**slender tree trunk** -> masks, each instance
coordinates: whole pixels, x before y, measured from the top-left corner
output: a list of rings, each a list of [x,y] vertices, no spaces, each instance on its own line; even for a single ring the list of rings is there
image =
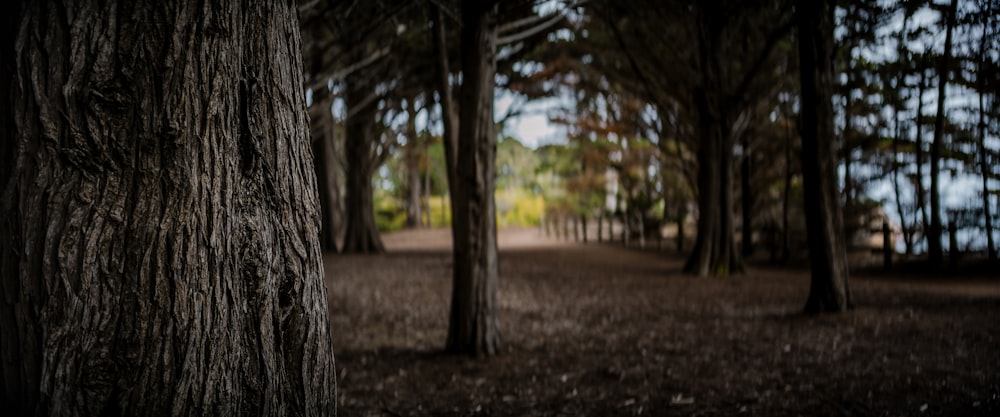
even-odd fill
[[[922,234],[926,237],[930,226],[930,222],[925,205],[926,199],[926,191],[923,184],[924,175],[923,167],[924,163],[923,138],[923,127],[924,123],[923,106],[923,98],[925,89],[927,85],[926,74],[923,63],[921,66],[921,77],[918,89],[918,100],[916,122],[915,147],[916,169],[916,182],[915,186],[916,190],[917,206],[921,216]]]
[[[852,166],[852,113],[852,99],[851,94],[852,90],[852,86],[849,75],[848,86],[845,93],[844,120],[844,127],[842,133],[842,140],[841,155],[844,166],[844,188],[843,192],[845,204],[848,213],[852,213],[854,206],[854,198]]]
[[[493,118],[494,82],[496,71],[496,29],[498,10],[496,4],[488,5],[476,0],[463,0],[462,5],[462,66],[463,82],[461,91],[460,132],[458,146],[453,218],[454,254],[453,292],[447,342],[447,351],[478,356],[490,356],[500,353],[501,339],[498,323],[497,289],[499,278],[499,264],[496,235],[496,220],[494,198],[496,132]]]
[[[685,242],[686,238],[685,233],[685,222],[687,215],[687,209],[686,204],[682,204],[679,211],[677,222],[677,228],[676,245],[678,253],[683,254],[685,246]]]
[[[892,145],[892,179],[897,212],[900,219],[900,226],[902,230],[905,247],[905,252],[908,256],[913,254],[913,245],[914,227],[907,224],[907,213],[903,206],[901,197],[902,191],[899,179],[901,167],[899,145],[903,134],[899,114],[899,108],[903,106],[902,101],[898,95],[893,95],[893,130],[894,134]],[[906,44],[908,40],[907,31],[909,15],[904,14],[902,25],[897,41],[897,56],[906,57]],[[905,73],[901,72],[895,75],[896,88],[902,90],[905,82]]]
[[[308,137],[297,14],[295,2],[242,3],[219,0],[188,8],[173,2],[84,2],[81,6],[57,1],[26,3],[15,42],[11,26],[3,26],[3,115],[0,245],[0,351],[4,414],[41,416],[334,415],[335,381],[319,235],[319,202]]]
[[[602,206],[599,210],[597,220],[597,237],[598,243],[603,243],[603,232],[604,226],[605,208]]]
[[[983,205],[983,211],[987,240],[987,255],[989,260],[996,261],[998,257],[993,235],[994,231],[992,219],[990,195],[989,190],[989,177],[991,173],[991,167],[987,160],[986,133],[987,124],[986,120],[984,100],[985,92],[985,71],[983,67],[985,56],[983,56],[986,46],[986,29],[984,24],[984,31],[980,47],[979,68],[978,75],[979,95],[978,99],[979,113],[979,133],[978,138],[980,171],[981,169]]]
[[[901,193],[901,188],[899,178],[900,165],[899,158],[899,145],[901,133],[899,123],[898,111],[894,111],[894,134],[892,144],[892,168],[891,175],[897,212],[900,218],[900,226],[903,232],[906,254],[910,256],[913,252],[912,228],[908,226],[906,218],[906,212],[902,206]]]
[[[312,134],[312,151],[314,156],[321,211],[322,227],[320,237],[321,246],[324,251],[336,252],[342,224],[340,216],[340,196],[338,180],[339,172],[338,160],[335,152],[334,123],[331,112],[332,97],[328,89],[324,87],[313,91],[313,104],[310,108],[310,126]]]
[[[831,96],[832,86],[833,10],[829,0],[797,0],[795,13],[798,27],[801,84],[801,104],[802,162],[805,196],[805,206],[811,267],[811,285],[805,311],[811,313],[844,311],[851,307],[851,295],[848,284],[848,272],[836,176],[835,145]]]
[[[456,207],[454,199],[454,191],[457,185],[457,158],[459,127],[459,120],[453,98],[451,85],[447,43],[447,32],[444,23],[443,11],[437,2],[430,1],[430,12],[433,29],[432,43],[436,55],[437,89],[439,97],[443,123],[443,144],[448,185],[450,191],[449,200],[452,208]],[[457,238],[453,233],[453,243]]]
[[[941,243],[942,233],[940,193],[939,185],[941,152],[943,147],[946,88],[949,79],[948,75],[950,68],[950,58],[952,46],[952,34],[955,23],[957,0],[952,0],[946,14],[947,23],[944,50],[938,70],[937,107],[933,140],[930,152],[930,173],[931,177],[930,194],[930,227],[928,233],[928,254],[930,262],[935,265],[939,265],[943,260],[942,241]]]
[[[752,206],[753,204],[751,186],[751,169],[752,157],[749,145],[749,142],[745,136],[742,141],[743,155],[741,163],[741,204],[742,226],[741,230],[742,234],[741,238],[742,254],[744,257],[751,256],[754,250],[752,239],[753,233],[752,223],[753,219],[752,212]]]
[[[411,228],[420,228],[422,213],[421,198],[422,194],[421,187],[420,165],[423,159],[424,149],[418,138],[415,119],[417,111],[411,97],[408,112],[407,128],[406,129],[408,137],[405,152],[405,161],[407,176],[407,201],[406,205],[407,213],[406,227]]]
[[[347,165],[346,182],[346,228],[342,250],[346,253],[384,253],[384,246],[376,225],[373,199],[374,193],[372,180],[375,168],[375,162],[372,149],[375,138],[375,117],[376,109],[374,101],[365,99],[372,92],[365,78],[365,74],[358,73],[348,80],[346,134],[345,148]]]
[[[424,168],[423,177],[423,185],[422,189],[423,195],[421,202],[423,209],[423,226],[427,228],[432,227],[432,220],[431,215],[430,202],[432,195],[431,175],[432,171],[430,165],[427,150],[429,143],[425,141],[425,151],[423,155],[423,159],[421,164]]]
[[[793,168],[792,144],[793,138],[790,129],[790,123],[786,123],[786,130],[784,156],[785,158],[785,171],[782,200],[782,251],[781,258],[783,264],[787,264],[791,257],[791,248],[790,215],[791,191],[792,181],[794,173]],[[790,112],[787,108],[783,106],[783,113],[784,117],[788,117]]]

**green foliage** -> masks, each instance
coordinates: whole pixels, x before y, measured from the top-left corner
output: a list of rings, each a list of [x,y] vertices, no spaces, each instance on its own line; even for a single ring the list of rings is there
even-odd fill
[[[406,212],[399,200],[390,196],[383,195],[379,198],[380,192],[376,192],[375,211],[375,217],[377,229],[381,232],[388,232],[402,229],[406,221]]]
[[[498,191],[496,194],[496,199],[498,223],[499,227],[522,227],[537,226],[545,210],[546,205],[545,200],[541,195],[533,194],[528,190],[523,189],[511,189]]]
[[[436,228],[450,227],[451,223],[451,212],[447,194],[433,195],[428,201],[428,205],[430,216],[431,227]]]

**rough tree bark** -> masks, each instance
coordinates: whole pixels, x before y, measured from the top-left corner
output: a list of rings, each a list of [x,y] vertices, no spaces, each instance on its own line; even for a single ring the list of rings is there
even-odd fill
[[[346,253],[383,253],[385,249],[376,225],[373,199],[374,191],[372,180],[375,168],[375,158],[372,154],[372,149],[375,139],[375,130],[376,106],[374,100],[369,99],[369,95],[374,93],[364,73],[356,72],[347,81],[348,89],[346,100],[348,112],[345,131],[346,187],[345,209],[346,213],[346,227],[342,251]]]
[[[215,415],[334,415],[335,377],[318,232],[318,207],[302,85],[299,29],[294,2],[253,3],[216,0],[194,6],[188,2],[25,2],[15,41],[10,25],[3,28],[4,91],[2,153],[3,179],[0,203],[0,304],[2,407],[10,415],[62,416]]]
[[[485,356],[498,354],[502,348],[497,316],[498,311],[497,290],[499,275],[494,197],[496,133],[493,117],[494,83],[496,67],[496,28],[498,11],[496,4],[489,5],[477,0],[464,0],[462,4],[462,68],[463,80],[460,99],[459,143],[458,141],[453,225],[454,247],[454,263],[453,290],[446,350],[454,353]]]
[[[833,45],[833,14],[831,0],[797,0],[795,11],[798,29],[801,85],[801,108],[802,162],[808,242],[811,267],[811,283],[805,311],[811,313],[844,311],[851,307],[851,295],[848,284],[848,273],[842,216],[837,185],[832,100],[832,72],[831,57]]]

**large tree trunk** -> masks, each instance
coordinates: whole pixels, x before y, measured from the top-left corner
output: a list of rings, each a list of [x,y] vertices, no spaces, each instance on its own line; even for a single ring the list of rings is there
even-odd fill
[[[701,85],[696,87],[694,95],[697,113],[700,142],[698,148],[698,201],[699,215],[695,245],[685,265],[685,272],[701,276],[726,276],[734,272],[743,272],[743,263],[735,244],[733,191],[732,180],[733,143],[728,118],[726,114],[721,82],[721,65],[718,47],[723,23],[716,10],[702,10],[699,14],[701,18],[699,40],[699,62],[702,72]],[[701,6],[706,9],[711,6]]]
[[[795,10],[798,28],[801,83],[801,104],[802,162],[808,242],[811,267],[811,280],[810,291],[805,310],[810,313],[844,311],[851,307],[851,295],[848,284],[848,271],[841,211],[837,186],[832,104],[831,99],[832,86],[833,10],[829,0],[797,0]]]
[[[346,176],[346,228],[342,251],[346,253],[384,253],[384,246],[376,225],[373,199],[374,193],[372,181],[375,168],[375,157],[371,154],[375,138],[375,117],[376,110],[375,101],[370,99],[369,95],[374,93],[363,73],[355,73],[348,81],[347,105],[348,113],[345,132]]]
[[[734,272],[742,272],[743,268],[741,259],[735,245],[733,221],[732,156],[732,147],[719,123],[718,118],[711,116],[712,111],[699,104],[700,123],[703,133],[698,152],[699,167],[698,178],[699,193],[698,198],[699,214],[695,246],[684,268],[686,272],[701,276],[726,276]]]
[[[930,151],[930,173],[931,177],[930,192],[930,226],[928,232],[928,254],[930,262],[934,265],[939,265],[943,261],[942,238],[943,229],[942,227],[939,183],[941,154],[943,145],[946,89],[950,67],[950,58],[952,46],[952,34],[956,19],[957,0],[952,0],[946,12],[946,33],[944,49],[938,70],[937,107],[933,140]]]
[[[461,92],[458,153],[453,213],[454,259],[453,292],[447,342],[447,351],[478,356],[496,355],[502,348],[497,316],[498,311],[497,292],[499,276],[494,195],[496,134],[493,117],[494,83],[496,67],[496,39],[497,5],[488,6],[477,0],[465,0],[462,4],[462,64],[463,82]]]
[[[0,231],[0,314],[3,409],[9,415],[93,416],[186,415],[334,415],[335,377],[318,232],[320,223],[302,85],[299,31],[294,2],[253,3],[217,1],[190,8],[173,2],[86,2],[82,5],[28,2],[19,23],[15,67],[10,26],[4,26],[4,84],[13,86],[4,105],[2,149],[4,171]]]
[[[338,242],[343,226],[339,179],[340,171],[338,155],[336,149],[335,125],[331,111],[332,96],[325,86],[313,91],[313,104],[310,108],[310,119],[312,150],[314,157],[321,211],[322,226],[320,237],[321,248],[325,251],[336,252]]]

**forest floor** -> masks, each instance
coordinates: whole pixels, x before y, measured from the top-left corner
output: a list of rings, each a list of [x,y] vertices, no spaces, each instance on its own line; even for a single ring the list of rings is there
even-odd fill
[[[853,273],[851,283],[856,309],[844,314],[807,317],[799,313],[808,293],[808,270],[750,265],[746,274],[727,278],[700,279],[681,274],[683,259],[668,253],[625,248],[609,244],[575,244],[543,239],[537,230],[501,230],[500,324],[505,344],[502,355],[481,360],[441,353],[447,330],[451,274],[449,230],[405,231],[384,236],[388,255],[326,255],[325,262],[338,374],[338,399],[340,416],[601,416],[662,415],[707,416],[756,415],[855,416],[1000,415],[1000,279],[993,277],[936,277]]]

